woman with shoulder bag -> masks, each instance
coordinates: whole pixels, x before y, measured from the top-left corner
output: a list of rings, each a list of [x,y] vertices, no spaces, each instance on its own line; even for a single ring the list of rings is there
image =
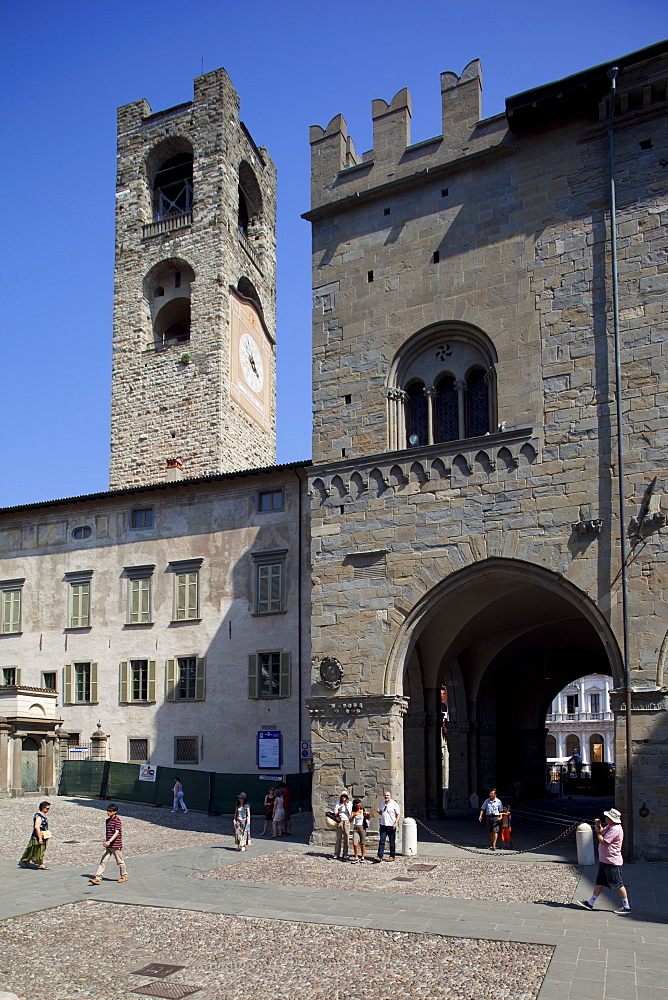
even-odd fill
[[[43,861],[47,843],[51,836],[48,826],[47,814],[52,804],[45,800],[40,803],[38,812],[33,815],[33,828],[29,842],[20,860],[19,865],[27,869],[34,865],[41,870],[48,870]]]

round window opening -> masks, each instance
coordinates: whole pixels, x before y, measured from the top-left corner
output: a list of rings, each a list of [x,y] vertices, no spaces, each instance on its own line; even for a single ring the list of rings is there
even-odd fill
[[[75,528],[72,532],[72,537],[78,540],[85,539],[91,536],[92,530],[90,526],[82,526]]]

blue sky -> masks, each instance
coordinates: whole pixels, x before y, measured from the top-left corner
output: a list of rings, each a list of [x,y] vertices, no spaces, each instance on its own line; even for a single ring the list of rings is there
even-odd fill
[[[668,34],[668,5],[662,0],[506,3],[341,2],[332,5],[218,0],[131,0],[65,0],[57,5],[38,0],[4,0],[0,62],[2,156],[0,162],[2,308],[1,313],[0,415],[5,450],[0,468],[0,507],[105,490],[108,478],[116,106],[146,97],[155,112],[191,99],[193,77],[224,65],[241,97],[241,116],[258,144],[267,146],[278,167],[278,462],[310,458],[310,232],[300,213],[309,209],[309,124],[325,124],[342,111],[359,154],[371,146],[371,101],[409,86],[413,100],[412,142],[440,132],[440,71],[460,71],[474,57],[482,60],[484,116],[503,111],[505,97],[570,74],[660,40]]]

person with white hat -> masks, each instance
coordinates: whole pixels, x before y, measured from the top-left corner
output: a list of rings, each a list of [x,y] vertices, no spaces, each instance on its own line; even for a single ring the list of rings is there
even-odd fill
[[[617,914],[624,915],[630,913],[630,907],[627,891],[623,883],[622,872],[623,860],[621,850],[623,839],[623,832],[620,812],[613,808],[603,814],[606,820],[606,826],[602,826],[600,819],[595,819],[595,830],[599,844],[599,861],[596,882],[591,897],[587,900],[578,900],[578,904],[586,909],[593,910],[597,899],[604,887],[615,889],[619,892],[622,901],[620,909],[613,911]]]

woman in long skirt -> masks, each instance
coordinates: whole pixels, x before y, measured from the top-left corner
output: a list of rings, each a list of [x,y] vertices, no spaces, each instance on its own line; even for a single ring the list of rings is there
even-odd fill
[[[237,798],[233,819],[233,824],[236,847],[237,851],[245,851],[247,846],[251,846],[251,813],[245,793],[240,793]]]
[[[48,840],[51,836],[48,826],[48,813],[50,809],[50,803],[45,800],[40,803],[38,812],[33,815],[33,828],[29,842],[20,860],[19,865],[29,869],[33,865],[42,870],[48,870],[43,861]]]

